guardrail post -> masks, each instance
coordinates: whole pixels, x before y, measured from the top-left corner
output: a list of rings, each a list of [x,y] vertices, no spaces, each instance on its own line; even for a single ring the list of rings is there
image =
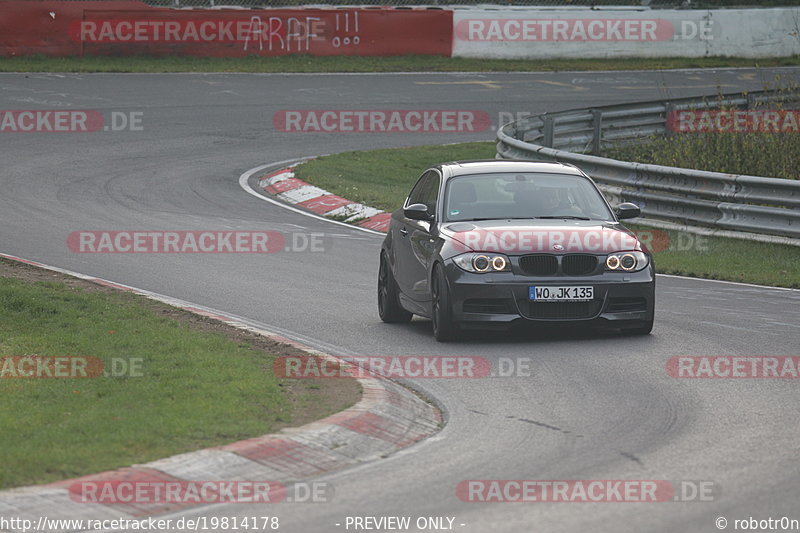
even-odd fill
[[[548,116],[544,116],[544,126],[543,137],[544,146],[549,148],[553,148],[554,138],[554,119]]]
[[[668,136],[674,133],[670,128],[670,118],[674,110],[674,106],[672,102],[668,101],[664,101],[664,134]]]
[[[593,118],[593,125],[592,148],[592,153],[598,155],[600,152],[602,136],[602,111],[598,109],[592,109],[591,111]]]

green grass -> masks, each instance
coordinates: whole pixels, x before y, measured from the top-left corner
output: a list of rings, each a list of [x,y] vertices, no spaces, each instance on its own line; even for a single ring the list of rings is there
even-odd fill
[[[109,56],[97,56],[57,58],[40,56],[0,58],[0,72],[143,72],[152,73],[175,72],[397,72],[420,71],[451,72],[475,71],[490,72],[524,71],[623,70],[743,67],[767,67],[800,65],[800,56],[757,59],[718,57],[686,58],[510,60],[459,58],[414,55],[382,57],[363,57],[341,56],[323,57],[303,55],[272,57],[251,56],[242,58],[206,58],[175,56],[156,57],[146,56],[115,57]]]
[[[728,173],[794,179],[800,179],[800,133],[739,133],[719,132],[709,133],[674,134],[667,137],[656,137],[639,144],[622,147],[607,151],[603,156],[614,159],[644,163]]]
[[[759,114],[751,120],[743,120],[738,127],[741,131],[677,132],[645,138],[640,142],[607,150],[601,155],[615,159],[638,162],[727,173],[795,179],[800,179],[800,135],[797,131],[797,118],[792,110],[796,108],[800,89],[794,81],[788,83],[776,77],[772,83],[767,83],[765,89],[773,90],[787,101],[768,104],[748,110]],[[716,100],[712,97],[707,100],[709,104],[728,114],[728,118],[722,122],[723,128],[731,128],[733,113],[745,111],[720,104],[723,95],[719,94]],[[715,127],[710,117],[703,119],[699,115],[685,124],[689,128],[711,129]]]
[[[645,237],[660,231],[669,235],[669,247],[653,254],[658,273],[679,275],[709,279],[716,279],[783,287],[800,288],[800,247],[766,243],[745,241],[738,239],[700,236],[684,232],[659,230],[644,226],[626,225],[638,233],[644,232]]]
[[[324,189],[351,200],[388,211],[396,209],[401,205],[413,185],[425,169],[435,164],[454,160],[477,159],[495,159],[495,142],[474,142],[449,145],[348,152],[321,157],[303,164],[296,168],[296,177],[312,183]]]
[[[435,146],[429,146],[342,153],[318,158],[296,168],[297,177],[349,199],[390,211],[400,206],[418,177],[425,169],[433,164],[452,160],[494,158],[496,144],[489,142]],[[658,272],[706,278],[779,286],[800,288],[800,247],[747,241],[736,239],[698,236],[681,232],[669,231],[670,247],[654,254]],[[657,231],[643,226],[638,230]]]
[[[270,432],[276,424],[286,425],[292,419],[292,409],[271,369],[272,357],[216,333],[203,333],[175,319],[157,314],[132,294],[80,290],[58,282],[28,282],[0,276],[0,357],[32,355],[47,356],[88,356],[101,358],[109,369],[112,360],[136,363],[138,371],[118,377],[63,379],[14,378],[5,367],[5,377],[0,380],[0,425],[3,434],[0,449],[0,488],[48,482],[161,458],[177,453],[214,446]]]

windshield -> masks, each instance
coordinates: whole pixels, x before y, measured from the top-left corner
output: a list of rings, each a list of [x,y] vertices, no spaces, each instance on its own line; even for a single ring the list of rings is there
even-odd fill
[[[597,220],[612,220],[613,217],[600,193],[589,180],[581,176],[562,174],[522,173],[494,173],[470,175],[452,178],[448,181],[445,199],[445,221],[458,221],[496,219],[510,219],[555,218]]]

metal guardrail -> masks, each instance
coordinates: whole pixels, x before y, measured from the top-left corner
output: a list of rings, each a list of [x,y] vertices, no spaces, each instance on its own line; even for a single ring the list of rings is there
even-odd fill
[[[672,111],[724,108],[751,109],[800,102],[800,96],[763,91],[706,98],[690,98],[601,107],[530,116],[502,126],[497,133],[497,158],[557,161],[575,164],[591,176],[613,201],[633,202],[640,206],[644,217],[686,224],[800,239],[800,181],[796,180],[720,173],[621,161],[576,152],[598,152],[611,146],[640,141],[644,137],[668,133],[667,118]]]

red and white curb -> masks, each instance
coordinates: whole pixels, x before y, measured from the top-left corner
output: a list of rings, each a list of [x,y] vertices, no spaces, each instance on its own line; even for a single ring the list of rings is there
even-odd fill
[[[177,455],[148,463],[49,484],[0,491],[0,517],[31,520],[34,525],[43,517],[50,519],[132,519],[176,511],[203,504],[183,503],[124,503],[104,504],[80,502],[76,489],[81,481],[147,482],[170,481],[252,481],[288,484],[387,456],[438,432],[443,421],[440,411],[406,388],[392,381],[373,376],[357,378],[363,389],[362,399],[351,408],[306,425],[217,447]],[[232,316],[170,297],[1,253],[0,257],[21,262],[147,297],[258,334],[348,366],[334,357],[279,335],[250,325]],[[50,528],[54,532],[72,530]],[[22,529],[4,529],[16,532]]]
[[[375,208],[351,201],[312,185],[294,177],[293,166],[272,172],[260,178],[259,187],[268,193],[288,203],[293,204],[325,217],[335,217],[364,228],[384,232],[388,231],[390,214]]]

